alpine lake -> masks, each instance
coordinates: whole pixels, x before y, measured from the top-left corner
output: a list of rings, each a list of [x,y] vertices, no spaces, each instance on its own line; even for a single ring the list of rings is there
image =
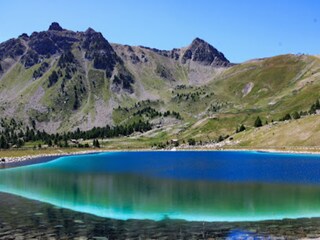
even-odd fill
[[[4,165],[0,172],[0,239],[163,239],[288,239],[320,237],[320,154],[294,154],[251,151],[147,151],[145,152],[111,152],[60,157],[48,160],[43,159],[34,164],[27,164],[13,167]]]

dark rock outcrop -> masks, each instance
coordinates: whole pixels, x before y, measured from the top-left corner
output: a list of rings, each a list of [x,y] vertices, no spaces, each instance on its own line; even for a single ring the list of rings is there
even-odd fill
[[[223,66],[228,66],[230,63],[225,57],[224,55],[211,45],[199,38],[196,38],[186,50],[183,54],[181,59],[182,63],[186,63],[187,60],[191,60],[200,63],[204,65]]]
[[[55,22],[51,23],[51,24],[48,30],[51,31],[49,30],[58,31],[63,31],[64,29],[58,24],[60,23]]]
[[[28,44],[32,51],[39,55],[39,58],[47,58],[54,54],[58,53],[62,53],[68,51],[70,51],[73,44],[80,41],[79,36],[75,32],[64,30],[56,23],[52,23],[48,31],[37,32],[33,32],[29,38],[28,36]],[[36,61],[32,63],[30,60],[27,65],[25,64],[26,67],[30,67],[38,62]],[[33,54],[33,59],[35,60],[35,54]],[[26,56],[25,58],[30,58],[30,56]],[[30,52],[28,51],[27,55]]]
[[[30,38],[29,46],[35,51],[39,54],[44,56],[48,55],[52,55],[56,53],[65,51],[71,49],[72,44],[78,41],[79,41],[76,37],[74,33],[68,34],[60,34],[60,32],[52,32],[48,31],[50,32],[45,32],[33,33]]]
[[[170,70],[164,66],[159,64],[157,65],[155,70],[156,74],[162,78],[167,79],[171,81],[174,81],[173,76]]]
[[[125,69],[121,69],[115,76],[113,76],[112,86],[112,90],[115,92],[119,93],[122,88],[125,92],[131,93],[130,94],[134,92],[132,84],[134,84],[134,79],[130,72],[129,72],[124,68]]]
[[[82,41],[82,46],[86,51],[85,57],[90,60],[93,60],[93,66],[97,69],[101,69],[106,71],[106,75],[109,79],[111,77],[115,66],[118,62],[122,62],[120,58],[119,58],[114,50],[107,40],[103,37],[101,33],[97,32],[90,28],[84,33],[83,43]]]
[[[40,60],[39,55],[33,50],[28,50],[26,54],[22,56],[21,61],[24,64],[25,68],[29,68],[36,64],[38,64]]]
[[[147,47],[143,46],[138,46],[141,48],[145,49],[150,50],[162,56],[174,58],[173,57],[171,57],[175,55],[171,52],[176,50],[177,49],[173,49],[172,51],[165,50],[161,50],[154,48]]]
[[[225,58],[225,56],[210,44],[199,38],[195,38],[189,47],[185,49],[179,49],[175,48],[170,51],[140,46],[142,48],[150,50],[162,56],[172,58],[170,59],[179,60],[179,58],[182,64],[186,64],[188,60],[196,62],[203,65],[210,65],[220,67],[220,66],[225,67],[229,66],[230,64],[229,60]]]
[[[50,55],[55,54],[58,50],[58,48],[54,41],[50,38],[50,34],[48,32],[44,32],[36,33],[37,32],[33,33],[32,34],[30,38],[29,46],[40,55]]]
[[[4,59],[9,57],[15,59],[20,56],[25,52],[26,48],[22,43],[20,39],[11,39],[7,41],[0,44],[0,60]]]
[[[71,31],[65,31],[63,32],[50,32],[50,37],[54,43],[55,43],[59,50],[61,52],[70,50],[73,44],[80,41],[79,36],[75,35],[77,34]]]
[[[133,47],[128,45],[112,44],[113,49],[115,50],[119,57],[120,56],[124,62],[130,62],[133,64],[137,64],[142,62],[146,62],[147,60],[143,51],[136,51]]]
[[[59,59],[58,64],[59,67],[62,68],[66,67],[69,64],[76,63],[76,60],[74,56],[71,51],[67,51],[63,53]]]
[[[25,33],[24,33],[20,35],[19,38],[24,40],[27,41],[29,40],[29,36]]]

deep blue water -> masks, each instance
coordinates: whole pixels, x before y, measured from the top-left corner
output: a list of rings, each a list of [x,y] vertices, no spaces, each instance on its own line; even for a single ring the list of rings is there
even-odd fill
[[[127,173],[156,177],[176,179],[203,180],[209,181],[248,182],[292,183],[303,184],[316,184],[320,183],[320,156],[312,154],[292,154],[242,151],[190,151],[172,152],[164,151],[152,152],[122,152],[100,153],[89,156],[88,155],[63,157],[40,166],[42,168],[49,168],[60,169],[66,171],[86,172]]]
[[[238,152],[214,151],[185,151],[171,152],[160,151],[156,152],[114,152],[61,157],[49,162],[0,170],[0,191],[11,193],[82,212],[86,212],[105,217],[124,219],[132,218],[139,219],[147,218],[157,220],[165,217],[192,220],[222,221],[275,219],[320,216],[320,156],[308,154],[291,154],[242,151]]]

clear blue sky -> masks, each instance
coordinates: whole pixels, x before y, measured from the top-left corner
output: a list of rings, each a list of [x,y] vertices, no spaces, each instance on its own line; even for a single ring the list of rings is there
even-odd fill
[[[85,31],[89,26],[100,32],[111,42],[133,45],[141,45],[164,49],[186,46],[196,37],[202,38],[223,52],[231,62],[241,62],[252,58],[265,57],[288,53],[320,54],[320,1],[316,0],[170,0],[53,0],[11,0],[1,2],[0,17],[0,42],[19,35],[24,32],[30,34],[34,31],[46,30],[52,21],[58,21],[63,28],[80,31]]]

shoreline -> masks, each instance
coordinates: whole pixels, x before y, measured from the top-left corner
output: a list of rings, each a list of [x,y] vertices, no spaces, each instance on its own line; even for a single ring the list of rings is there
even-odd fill
[[[241,152],[246,151],[265,153],[272,153],[295,154],[310,154],[315,155],[320,154],[320,149],[315,149],[315,151],[297,150],[281,150],[273,148],[238,148],[240,149],[234,148],[208,148],[204,147],[200,148],[181,148],[177,148],[167,149],[152,149],[148,148],[144,149],[101,149],[78,151],[64,152],[62,151],[58,153],[41,153],[33,155],[25,155],[17,157],[0,157],[0,166],[6,164],[25,162],[39,158],[54,157],[80,155],[96,153],[119,152],[141,152],[145,151],[150,152],[161,152],[168,151],[166,152],[177,151],[175,152],[184,151],[210,151],[214,152],[215,151],[219,152],[224,151],[232,151],[236,152],[237,151]]]
[[[4,157],[0,158],[0,165],[5,164],[16,163],[23,162],[36,159],[38,158],[55,157],[66,156],[77,155],[81,155],[94,153],[103,152],[107,152],[103,150],[86,150],[84,151],[65,152],[57,153],[46,153],[31,155],[27,155],[16,157]]]

